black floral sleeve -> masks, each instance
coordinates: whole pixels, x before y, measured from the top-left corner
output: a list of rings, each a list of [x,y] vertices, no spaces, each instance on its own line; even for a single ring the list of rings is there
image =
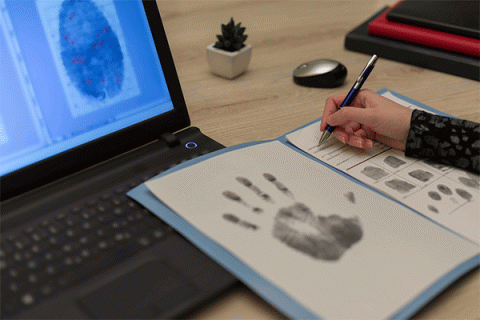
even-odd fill
[[[412,114],[411,123],[406,145],[405,156],[431,160],[443,164],[452,166],[472,172],[480,174],[480,124],[474,122],[431,114],[420,110],[414,110]]]

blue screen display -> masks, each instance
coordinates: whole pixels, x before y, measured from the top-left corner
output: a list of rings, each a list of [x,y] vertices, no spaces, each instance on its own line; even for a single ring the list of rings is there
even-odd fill
[[[138,0],[120,1],[102,0],[0,0],[0,176],[20,168],[173,109],[171,100],[142,3]]]

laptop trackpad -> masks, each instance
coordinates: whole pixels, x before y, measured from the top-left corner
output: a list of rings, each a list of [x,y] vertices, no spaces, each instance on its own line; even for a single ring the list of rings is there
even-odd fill
[[[187,299],[198,291],[195,285],[190,281],[180,271],[160,260],[150,261],[125,274],[120,276],[98,289],[80,298],[79,302],[93,318],[108,319],[124,319],[128,318],[143,319],[157,317],[177,304]]]

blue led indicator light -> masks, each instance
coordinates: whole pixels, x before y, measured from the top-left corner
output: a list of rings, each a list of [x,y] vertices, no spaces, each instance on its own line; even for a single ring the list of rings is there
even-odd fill
[[[193,149],[197,147],[197,144],[194,142],[189,142],[185,144],[185,147],[188,149]]]

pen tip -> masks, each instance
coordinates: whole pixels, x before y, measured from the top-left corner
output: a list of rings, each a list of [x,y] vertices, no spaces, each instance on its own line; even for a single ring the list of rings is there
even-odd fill
[[[319,141],[318,146],[318,147],[322,145],[329,137],[330,136],[330,132],[326,131],[324,131]]]

